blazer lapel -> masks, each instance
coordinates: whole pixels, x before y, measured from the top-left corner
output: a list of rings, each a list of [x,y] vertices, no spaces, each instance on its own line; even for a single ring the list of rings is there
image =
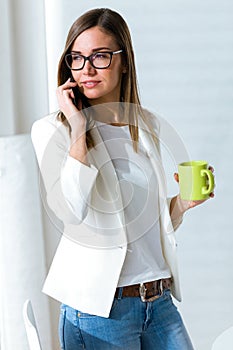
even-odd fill
[[[166,178],[163,167],[160,154],[159,148],[155,143],[152,137],[151,133],[149,129],[142,119],[140,117],[139,122],[139,136],[140,140],[144,147],[151,161],[153,167],[155,171],[159,184],[159,189],[160,201],[161,199],[165,200],[167,198],[166,185]]]

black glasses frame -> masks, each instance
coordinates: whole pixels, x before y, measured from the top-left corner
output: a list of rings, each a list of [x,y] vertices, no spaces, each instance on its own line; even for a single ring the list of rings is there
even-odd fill
[[[116,54],[121,53],[123,52],[122,48],[121,50],[113,51],[112,52],[108,51],[102,51],[96,52],[88,56],[83,56],[85,55],[77,54],[80,56],[84,59],[83,64],[81,68],[72,68],[69,63],[69,57],[71,57],[76,54],[74,53],[70,53],[65,55],[65,60],[66,64],[70,70],[78,71],[83,69],[85,65],[86,61],[89,61],[93,68],[98,69],[104,69],[108,68],[111,64],[112,60],[112,56]],[[110,60],[109,64],[105,67],[96,67],[93,62],[93,60],[97,54],[101,54],[102,53],[106,53],[110,54]]]

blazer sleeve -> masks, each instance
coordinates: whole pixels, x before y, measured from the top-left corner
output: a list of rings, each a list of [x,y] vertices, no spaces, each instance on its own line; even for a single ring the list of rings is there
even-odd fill
[[[161,160],[162,162],[161,149],[160,145],[161,131],[161,127],[160,123],[159,118],[151,114],[151,118],[150,120],[151,124],[156,136],[157,136],[157,142],[156,146],[158,150]],[[174,218],[172,221],[171,214],[170,217],[174,231],[176,231],[179,227],[181,224],[183,220],[183,215],[180,216],[174,220]],[[167,205],[170,213],[170,206],[172,198],[167,198]]]
[[[33,123],[31,131],[31,138],[35,151],[45,192],[45,199],[49,207],[64,224],[80,224],[85,218],[88,211],[91,195],[91,191],[97,177],[98,171],[93,165],[88,166],[69,156],[69,143],[68,132],[64,126],[59,127],[48,121],[43,118]]]

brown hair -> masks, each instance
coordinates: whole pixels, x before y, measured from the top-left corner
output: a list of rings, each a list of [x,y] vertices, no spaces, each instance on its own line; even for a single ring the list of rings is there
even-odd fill
[[[122,74],[121,85],[121,102],[125,102],[126,107],[131,105],[129,104],[134,104],[134,110],[136,105],[140,115],[141,114],[140,101],[138,91],[134,55],[130,33],[127,25],[121,15],[114,11],[107,8],[96,8],[85,13],[76,20],[71,27],[68,34],[64,51],[60,59],[58,70],[58,86],[64,84],[71,75],[70,69],[67,66],[65,60],[65,55],[71,51],[74,42],[79,35],[86,30],[93,27],[98,26],[106,32],[113,36],[115,38],[116,42],[123,51],[124,63],[126,67],[126,72]],[[137,149],[137,144],[139,136],[138,133],[138,113],[128,113],[129,117],[129,128],[135,151]],[[87,124],[86,141],[87,139],[87,147],[90,148],[95,145],[90,132],[90,119]],[[65,115],[61,112],[59,112],[58,116],[60,120],[68,125]],[[82,102],[84,107],[88,107],[88,102],[84,95],[81,95]]]

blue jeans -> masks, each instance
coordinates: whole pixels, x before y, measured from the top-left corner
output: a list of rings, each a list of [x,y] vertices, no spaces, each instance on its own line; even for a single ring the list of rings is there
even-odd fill
[[[163,294],[159,298],[152,302],[142,302],[140,297],[119,297],[114,300],[109,318],[105,318],[81,312],[63,304],[61,306],[61,312],[59,326],[59,332],[61,347],[64,350],[79,350],[83,349],[92,350],[157,350],[194,350],[180,315],[176,307],[173,303],[169,290],[164,290]]]

